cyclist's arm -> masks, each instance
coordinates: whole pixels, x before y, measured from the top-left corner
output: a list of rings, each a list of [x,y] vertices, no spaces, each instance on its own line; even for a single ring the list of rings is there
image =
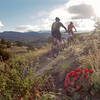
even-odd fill
[[[61,22],[61,26],[65,29],[66,32],[67,30],[67,29]]]
[[[76,32],[78,30],[76,28],[73,24],[73,28],[75,29]]]
[[[52,32],[54,25],[54,23],[53,23],[51,28],[51,32]]]

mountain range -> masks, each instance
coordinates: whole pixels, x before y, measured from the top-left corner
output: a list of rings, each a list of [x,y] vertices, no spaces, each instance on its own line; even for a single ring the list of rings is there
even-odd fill
[[[32,32],[34,31],[28,32],[23,32],[9,31],[5,31],[1,33],[0,34],[0,38],[2,38],[12,41],[25,41],[26,40],[27,41],[36,40],[40,38],[45,38],[49,36],[50,36],[50,32]]]

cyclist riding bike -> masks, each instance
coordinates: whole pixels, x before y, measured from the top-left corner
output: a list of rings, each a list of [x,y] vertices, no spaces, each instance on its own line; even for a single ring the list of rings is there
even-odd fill
[[[65,30],[66,31],[67,30],[65,26],[61,23],[59,18],[57,16],[55,19],[55,22],[52,24],[51,31],[53,39],[53,44],[55,41],[55,39],[58,44],[59,44],[59,48],[62,48],[62,42],[60,29],[62,26]],[[58,43],[58,42],[59,42],[60,43]]]
[[[71,41],[74,41],[74,35],[73,28],[76,32],[77,31],[73,23],[74,22],[70,22],[70,24],[68,26],[68,43],[70,44]]]
[[[61,34],[60,29],[62,26],[65,30],[66,31],[67,30],[65,26],[61,23],[59,18],[57,17],[56,16],[55,21],[52,25],[51,31],[53,39],[56,38],[56,41],[57,39],[60,43],[60,46],[62,42],[61,41]]]

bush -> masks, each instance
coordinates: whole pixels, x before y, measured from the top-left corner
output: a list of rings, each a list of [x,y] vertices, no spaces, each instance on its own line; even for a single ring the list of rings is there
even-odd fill
[[[41,100],[55,100],[56,98],[56,94],[52,93],[46,93],[48,94],[44,94],[41,98]]]
[[[0,60],[6,61],[7,60],[11,57],[11,54],[9,52],[5,51],[4,50],[0,48]]]
[[[29,51],[30,50],[34,51],[35,49],[35,47],[31,45],[28,45],[27,51],[28,50]]]
[[[1,72],[0,77],[0,91],[1,97],[2,97],[6,98],[3,100],[18,100],[22,97],[26,96],[28,97],[31,95],[29,94],[31,87],[32,89],[32,86],[34,82],[34,77],[33,72],[30,71],[33,69],[28,70],[26,69],[22,69],[24,68],[18,65],[18,64],[12,67],[14,68],[10,69],[9,70],[9,66],[3,64],[2,67],[4,66],[4,68],[0,69]],[[6,70],[5,72],[5,68],[6,66]]]
[[[39,99],[40,97],[40,96],[44,94],[43,92],[51,91],[53,87],[53,86],[49,86],[52,84],[53,85],[52,82],[53,79],[48,76],[44,75],[42,75],[39,77],[35,77],[34,72],[35,71],[33,65],[31,68],[30,66],[31,62],[30,61],[27,65],[25,62],[19,61],[15,61],[10,59],[10,62],[5,63],[1,64],[0,62],[0,98],[2,98],[2,100],[21,100],[21,98],[25,100],[29,100],[30,97],[30,100],[35,100],[37,96]],[[49,82],[48,80],[49,78]]]
[[[69,72],[66,77],[64,82],[64,86],[66,89],[66,94],[69,96],[73,96],[77,93],[79,95],[81,95],[82,90],[84,93],[87,93],[92,86],[91,75],[91,73],[94,71],[91,69],[75,69],[75,71]]]
[[[100,73],[99,72],[95,72],[92,76],[92,80],[94,85],[94,87],[96,91],[96,92],[100,93]]]
[[[5,49],[6,47],[6,45],[2,44],[0,44],[0,49]]]
[[[23,46],[23,43],[20,41],[15,41],[15,44],[20,47],[21,46]]]
[[[9,41],[6,42],[7,48],[10,48],[11,46],[11,42]]]
[[[6,44],[6,41],[3,37],[0,42],[2,44]]]

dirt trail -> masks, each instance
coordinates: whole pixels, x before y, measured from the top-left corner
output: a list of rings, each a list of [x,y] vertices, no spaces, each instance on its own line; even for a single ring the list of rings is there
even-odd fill
[[[64,80],[67,73],[77,68],[81,65],[80,61],[80,57],[84,56],[86,53],[84,49],[87,45],[86,46],[87,42],[86,40],[82,41],[84,40],[81,41],[74,45],[70,46],[66,48],[61,52],[60,53],[56,58],[50,58],[46,55],[42,56],[42,58],[40,60],[40,65],[39,63],[38,68],[36,72],[36,76],[39,76],[43,74],[50,74],[54,77],[55,81],[56,89],[56,93],[59,93],[59,97],[61,95],[62,98],[62,94],[64,96],[66,96],[64,88]],[[97,97],[97,96],[92,99],[94,100],[100,100],[100,97]]]
[[[64,80],[67,73],[77,68],[73,65],[78,64],[79,64],[78,59],[77,61],[78,56],[74,54],[76,53],[74,52],[73,48],[72,50],[73,46],[66,48],[61,52],[60,53],[57,57],[58,58],[48,58],[47,56],[43,56],[43,59],[42,57],[41,62],[39,68],[36,73],[37,76],[44,74],[50,74],[54,77],[55,81],[56,89],[56,93],[57,93],[62,96],[62,93],[65,97],[66,96],[64,86]]]

